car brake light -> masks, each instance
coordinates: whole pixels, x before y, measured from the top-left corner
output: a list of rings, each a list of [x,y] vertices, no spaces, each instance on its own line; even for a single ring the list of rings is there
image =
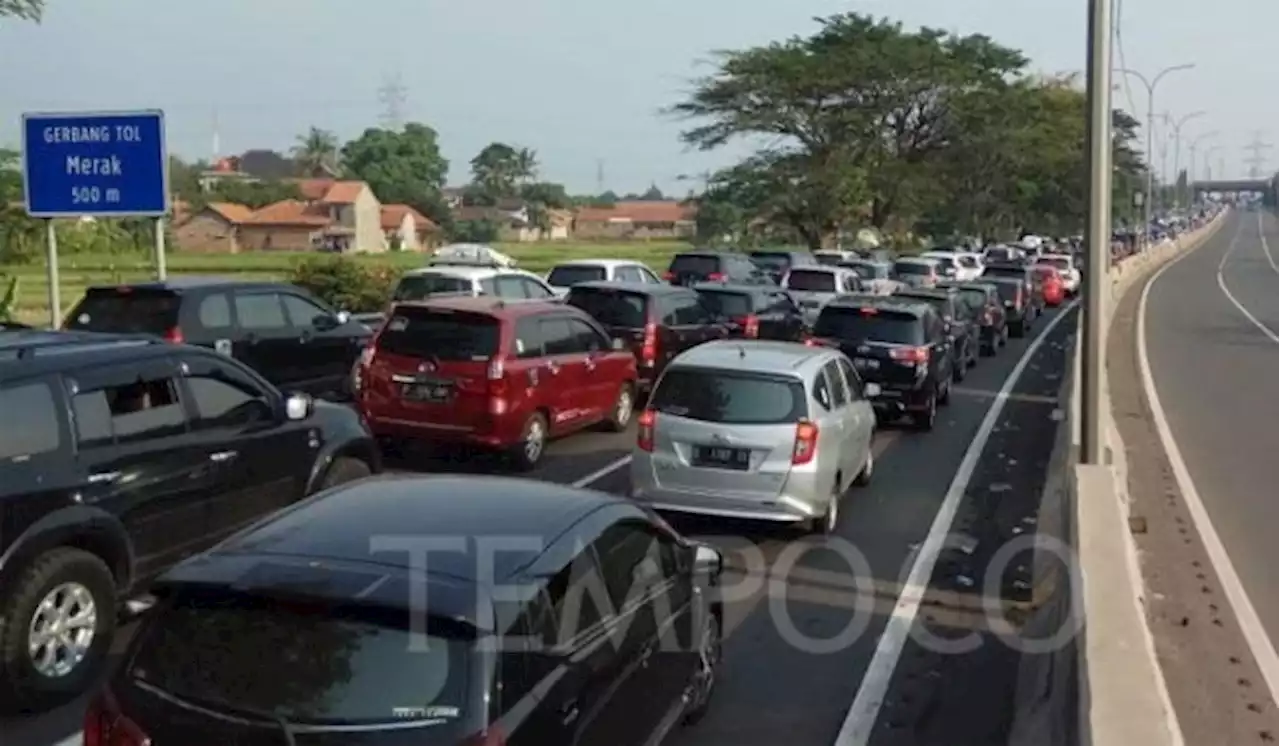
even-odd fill
[[[648,452],[653,452],[654,448],[654,431],[656,423],[656,412],[651,409],[646,409],[640,415],[637,421],[637,446],[641,451]]]
[[[803,420],[797,423],[792,458],[792,465],[801,465],[809,463],[815,457],[819,431],[817,425],[811,422]]]
[[[926,363],[929,359],[930,351],[928,347],[898,347],[890,350],[890,356],[893,360],[904,362]]]
[[[180,328],[175,326],[168,329],[164,334],[164,339],[169,342],[177,344],[180,344],[184,342],[184,336]]]
[[[726,280],[726,274],[719,272],[713,272],[708,275],[708,280],[715,282],[722,281]]]
[[[151,740],[139,726],[119,712],[109,692],[105,692],[93,699],[86,712],[83,723],[83,746],[151,746]]]
[[[674,280],[676,276],[674,272],[670,271],[667,271],[662,274],[663,279],[669,281]]]
[[[507,392],[506,381],[505,360],[501,358],[492,358],[489,363],[486,373],[486,377],[488,381],[489,406],[489,412],[494,415],[502,415],[506,413],[508,404],[506,397]]]
[[[648,322],[644,328],[644,334],[641,355],[641,364],[647,366],[653,366],[657,357],[657,325],[653,322]]]
[[[734,320],[743,327],[745,336],[751,338],[755,338],[759,336],[759,318],[754,314],[749,314]]]

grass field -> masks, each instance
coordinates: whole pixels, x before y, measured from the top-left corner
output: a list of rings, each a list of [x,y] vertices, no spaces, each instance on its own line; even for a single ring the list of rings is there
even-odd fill
[[[672,255],[691,246],[682,242],[660,242],[599,244],[564,242],[560,243],[497,244],[497,249],[515,258],[520,268],[542,274],[559,261],[577,258],[616,258],[642,261],[657,271],[665,269]],[[299,262],[316,254],[308,252],[259,252],[230,255],[179,253],[167,255],[167,269],[170,275],[225,275],[248,280],[286,280]],[[59,263],[59,290],[63,313],[74,305],[88,286],[134,282],[155,277],[154,263],[139,255],[78,255],[62,258]],[[0,267],[0,274],[18,277],[20,281],[16,312],[18,320],[28,323],[45,323],[49,322],[47,268],[42,262],[37,264]],[[355,255],[356,261],[373,266],[391,266],[401,270],[421,266],[427,260],[422,254],[397,252],[377,255]]]

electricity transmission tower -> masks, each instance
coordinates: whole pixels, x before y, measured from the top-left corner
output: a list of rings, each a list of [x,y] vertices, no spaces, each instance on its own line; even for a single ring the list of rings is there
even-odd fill
[[[405,117],[405,110],[407,99],[407,90],[402,81],[400,75],[396,75],[387,78],[378,90],[378,98],[383,107],[381,117],[381,123],[385,129],[397,131],[403,126]]]
[[[1253,141],[1244,147],[1252,155],[1244,161],[1249,168],[1249,178],[1254,179],[1259,178],[1263,167],[1267,159],[1266,154],[1270,151],[1272,146],[1261,139],[1264,133],[1261,131],[1255,131]]]

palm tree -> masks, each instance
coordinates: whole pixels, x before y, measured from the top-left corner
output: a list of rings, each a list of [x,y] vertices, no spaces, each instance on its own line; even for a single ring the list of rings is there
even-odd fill
[[[520,148],[515,154],[513,168],[516,181],[522,183],[529,183],[537,177],[539,166],[536,151],[528,148]]]
[[[337,137],[333,132],[312,126],[305,135],[300,135],[295,146],[292,150],[292,157],[307,174],[312,175],[323,173],[335,173],[338,166],[339,142]]]

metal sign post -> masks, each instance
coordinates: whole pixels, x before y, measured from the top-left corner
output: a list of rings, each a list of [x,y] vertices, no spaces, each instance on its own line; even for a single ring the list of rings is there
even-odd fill
[[[157,271],[164,279],[163,220],[169,209],[168,164],[163,111],[151,110],[127,112],[26,113],[22,119],[22,150],[25,202],[28,216],[48,219],[47,230],[51,313],[55,327],[60,323],[57,285],[58,263],[53,219],[93,217],[105,218],[148,217],[157,218]]]
[[[51,328],[58,328],[61,323],[60,292],[60,277],[57,256],[57,242],[55,224],[52,219],[46,219],[46,244],[48,268],[48,299],[50,311],[50,322]]]

